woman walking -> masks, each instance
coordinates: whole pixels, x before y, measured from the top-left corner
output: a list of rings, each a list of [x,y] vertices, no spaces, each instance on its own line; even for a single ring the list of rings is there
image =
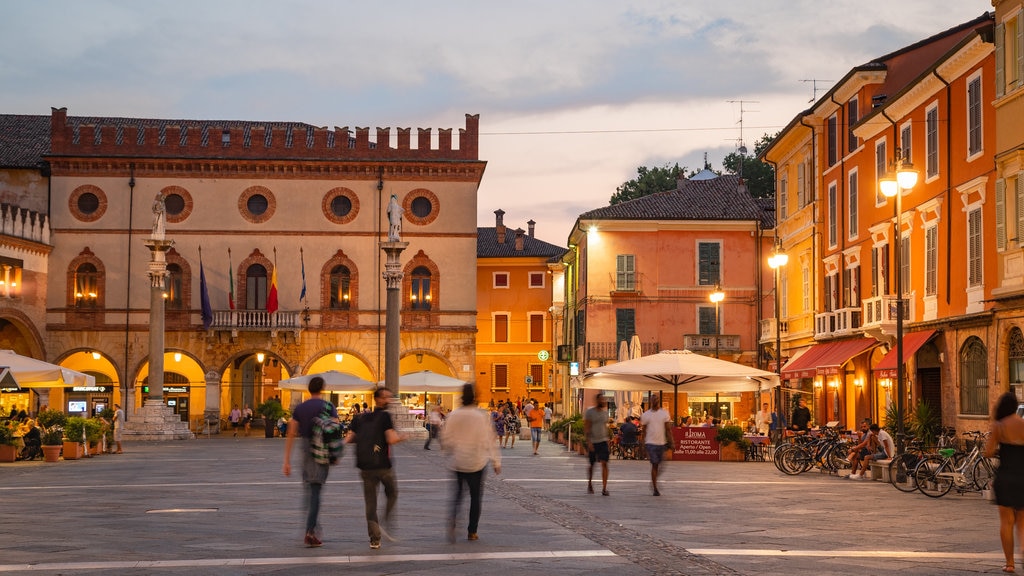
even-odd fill
[[[1005,558],[1003,572],[1010,573],[1015,572],[1014,555],[1014,528],[1016,527],[1017,536],[1022,542],[1022,556],[1024,556],[1024,420],[1016,414],[1018,402],[1014,393],[1008,391],[1000,397],[995,408],[994,418],[986,444],[985,457],[994,457],[998,453],[1000,464],[997,470],[992,484],[999,513],[1001,543]]]
[[[476,407],[474,384],[464,384],[461,407],[451,412],[441,433],[442,449],[447,458],[448,466],[454,473],[455,483],[448,521],[447,533],[449,542],[454,543],[457,518],[464,487],[470,495],[469,519],[467,527],[467,540],[474,541],[478,539],[477,533],[482,507],[482,496],[486,466],[491,463],[496,474],[500,474],[501,469],[500,452],[497,447],[492,429],[488,421],[488,413]]]
[[[505,420],[502,412],[495,408],[491,412],[491,417],[497,438],[498,444],[504,449],[505,435]]]

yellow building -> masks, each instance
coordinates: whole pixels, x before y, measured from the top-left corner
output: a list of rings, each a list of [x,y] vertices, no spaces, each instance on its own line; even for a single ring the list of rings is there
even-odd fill
[[[563,391],[556,378],[556,351],[553,343],[554,323],[560,309],[555,307],[554,296],[563,292],[563,275],[560,261],[565,249],[535,238],[535,221],[528,221],[528,230],[510,228],[504,224],[504,210],[495,210],[496,218],[495,227],[480,227],[477,232],[477,325],[476,376],[479,402],[484,403],[531,398],[543,403],[560,403],[563,399]]]

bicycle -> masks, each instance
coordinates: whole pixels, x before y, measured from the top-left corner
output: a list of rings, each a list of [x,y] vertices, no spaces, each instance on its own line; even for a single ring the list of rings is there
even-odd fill
[[[904,452],[895,454],[890,463],[888,472],[890,483],[901,492],[915,492],[917,488],[914,472],[923,459],[929,455],[928,449],[924,445],[922,440],[915,438],[911,435],[905,435]],[[955,428],[942,428],[936,440],[937,448],[941,449],[955,447],[956,441],[956,433]]]
[[[941,448],[938,455],[931,455],[922,460],[915,470],[914,475],[919,490],[927,496],[935,498],[943,496],[954,488],[961,494],[980,491],[988,488],[995,473],[995,469],[990,460],[983,455],[983,448],[987,433],[977,432],[965,432],[964,435],[973,437],[973,449],[965,455],[952,448]]]
[[[797,475],[816,467],[825,472],[834,473],[840,469],[851,466],[847,457],[849,451],[850,443],[841,439],[838,430],[834,428],[822,428],[820,437],[816,438],[808,436],[795,436],[792,443],[779,445],[773,456],[773,461],[779,470],[789,475]]]

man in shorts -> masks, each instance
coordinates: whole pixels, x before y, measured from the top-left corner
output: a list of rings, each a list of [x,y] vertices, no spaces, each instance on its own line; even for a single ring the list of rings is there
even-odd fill
[[[526,414],[530,429],[533,451],[533,455],[538,455],[538,451],[541,439],[541,435],[544,423],[544,414],[543,410],[535,406]]]
[[[652,492],[654,496],[660,496],[657,483],[661,463],[663,460],[665,448],[671,438],[671,418],[667,410],[662,407],[659,396],[652,395],[650,399],[650,408],[642,414],[641,421],[645,436],[644,441],[651,467]]]
[[[588,476],[588,493],[593,494],[594,490],[592,483],[593,468],[596,462],[600,461],[602,472],[602,495],[609,495],[607,488],[609,452],[609,440],[608,425],[609,415],[606,398],[598,392],[595,406],[588,409],[584,415],[584,432],[589,459]],[[533,412],[540,412],[536,408]]]
[[[895,446],[892,438],[890,434],[884,430],[880,429],[879,424],[871,424],[870,430],[875,439],[873,443],[876,447],[876,453],[864,457],[863,470],[868,471],[872,461],[877,461],[891,459],[895,452]]]
[[[867,473],[867,465],[864,459],[873,452],[872,448],[873,436],[869,429],[870,423],[870,418],[865,418],[860,425],[861,437],[860,442],[851,448],[847,458],[850,460],[852,470],[849,479],[855,480],[860,478],[862,474],[858,472],[858,468],[862,467],[862,472]]]

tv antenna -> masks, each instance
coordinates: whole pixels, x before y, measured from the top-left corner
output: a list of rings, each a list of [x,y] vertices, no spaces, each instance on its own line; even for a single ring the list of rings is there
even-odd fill
[[[759,101],[739,100],[728,100],[727,102],[740,105],[740,115],[738,123],[740,128],[739,137],[737,140],[737,150],[741,155],[746,155],[747,151],[743,138],[743,131],[744,113],[752,111],[744,109],[744,104],[748,104],[759,103]]]
[[[807,102],[812,103],[817,100],[817,95],[819,91],[824,91],[825,87],[819,88],[818,83],[831,83],[835,82],[831,80],[813,79],[801,79],[800,82],[808,83],[812,83],[812,98]]]

